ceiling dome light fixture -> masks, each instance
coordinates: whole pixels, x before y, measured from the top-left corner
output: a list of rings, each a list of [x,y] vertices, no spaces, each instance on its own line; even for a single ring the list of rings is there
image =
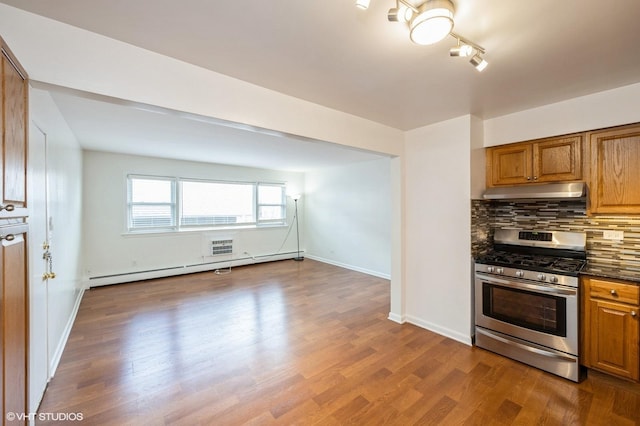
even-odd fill
[[[420,45],[428,45],[436,43],[440,41],[450,34],[454,24],[453,18],[454,14],[454,4],[449,0],[430,0],[418,7],[418,12],[414,15],[409,24],[410,28],[410,37],[413,42]]]
[[[449,35],[457,40],[457,45],[450,49],[450,56],[457,57],[471,57],[470,63],[479,71],[484,70],[489,63],[480,56],[486,53],[484,48],[453,32],[455,7],[452,0],[427,0],[419,5],[415,5],[407,0],[396,0],[396,7],[389,9],[387,17],[390,22],[403,22],[408,25],[410,39],[415,43],[421,45],[429,45],[439,42]],[[356,0],[356,5],[360,8],[367,9],[371,0]]]

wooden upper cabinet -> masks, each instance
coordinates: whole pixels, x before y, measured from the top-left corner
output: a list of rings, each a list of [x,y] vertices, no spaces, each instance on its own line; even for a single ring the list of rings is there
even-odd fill
[[[489,148],[487,152],[487,161],[490,166],[488,172],[491,180],[490,185],[509,185],[527,183],[531,180],[532,172],[532,161],[533,157],[531,144],[524,144],[520,143],[492,148]]]
[[[640,214],[640,124],[627,126],[588,133],[591,161],[590,202],[589,209],[590,213],[631,214]]]
[[[576,134],[567,136],[543,139],[529,142],[524,142],[500,146],[487,149],[487,186],[492,186],[522,184],[546,182],[557,182],[581,180],[583,176],[583,157],[582,153],[583,147],[583,134]]]
[[[4,207],[0,212],[0,218],[10,215],[15,215],[25,207],[26,201],[26,180],[27,108],[27,99],[28,93],[26,75],[24,71],[13,58],[7,47],[2,42],[2,50],[0,68],[0,79],[2,83],[2,94],[0,110],[0,124],[4,130],[2,143],[3,147],[0,165],[3,184],[0,190],[0,199],[3,207],[10,205],[14,208],[13,213]]]

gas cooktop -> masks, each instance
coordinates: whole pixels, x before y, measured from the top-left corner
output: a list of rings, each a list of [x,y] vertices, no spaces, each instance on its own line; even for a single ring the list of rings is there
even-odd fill
[[[517,269],[523,269],[540,272],[553,273],[572,276],[577,276],[586,264],[586,260],[573,258],[549,256],[508,252],[502,251],[492,251],[480,256],[475,259],[476,263],[481,264],[507,267]]]

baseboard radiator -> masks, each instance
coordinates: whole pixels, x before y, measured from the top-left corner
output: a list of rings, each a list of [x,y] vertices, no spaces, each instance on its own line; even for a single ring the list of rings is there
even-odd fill
[[[291,259],[297,256],[297,252],[288,252],[284,253],[270,254],[255,256],[251,256],[229,259],[228,258],[214,261],[195,264],[154,269],[90,277],[84,280],[85,288],[97,287],[107,285],[124,283],[193,273],[211,271],[222,268],[243,266],[253,264],[280,260]],[[228,255],[231,253],[221,253],[216,256]],[[212,243],[212,254],[214,248]]]

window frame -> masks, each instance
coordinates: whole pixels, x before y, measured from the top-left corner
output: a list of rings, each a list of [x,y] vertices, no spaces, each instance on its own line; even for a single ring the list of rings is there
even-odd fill
[[[178,230],[178,220],[177,201],[179,198],[177,184],[177,178],[165,176],[153,176],[149,175],[127,174],[127,228],[128,232],[146,232],[169,231],[174,231]],[[132,199],[133,194],[132,187],[132,182],[134,179],[143,180],[152,180],[169,182],[171,186],[171,201],[162,203],[160,202],[134,202]],[[133,226],[133,207],[137,205],[146,206],[151,206],[155,205],[160,206],[170,206],[172,224],[168,226]]]
[[[191,231],[210,229],[287,226],[287,199],[285,182],[261,181],[232,181],[209,179],[147,175],[130,173],[127,177],[126,206],[126,225],[127,233],[134,234],[147,233]],[[196,182],[218,184],[241,185],[247,185],[252,187],[252,206],[253,218],[252,222],[209,224],[183,224],[183,186],[184,182]],[[172,203],[144,203],[132,201],[132,179],[170,181],[172,189]],[[167,205],[171,205],[173,225],[160,227],[133,227],[132,212],[132,207],[136,205]],[[277,204],[271,203],[260,203],[259,190],[261,186],[279,187],[281,191],[281,203]],[[274,207],[281,207],[283,217],[274,219],[259,219],[260,207]]]
[[[233,227],[252,226],[257,224],[255,200],[256,184],[253,182],[225,181],[218,180],[202,179],[178,178],[178,185],[180,192],[180,196],[178,200],[178,227],[184,229],[212,228],[225,227]],[[251,186],[252,194],[252,221],[246,222],[211,224],[183,224],[183,209],[184,205],[183,190],[183,183],[187,182],[204,183],[215,184]]]
[[[256,223],[260,225],[285,225],[287,217],[286,192],[286,185],[277,183],[263,182],[257,182],[255,186],[255,207]],[[271,203],[260,203],[260,186],[269,187],[279,187],[281,190],[281,202],[277,204]],[[260,207],[280,207],[282,214],[281,218],[275,219],[260,219]]]

